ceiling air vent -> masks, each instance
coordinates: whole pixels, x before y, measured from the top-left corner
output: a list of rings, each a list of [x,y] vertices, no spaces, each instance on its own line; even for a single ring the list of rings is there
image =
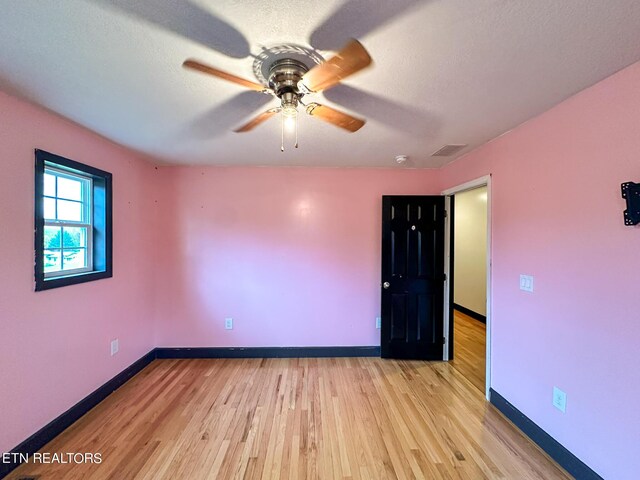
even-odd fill
[[[447,156],[451,156],[457,153],[461,150],[468,146],[467,144],[450,144],[444,146],[432,154],[431,156],[441,156],[445,157]]]

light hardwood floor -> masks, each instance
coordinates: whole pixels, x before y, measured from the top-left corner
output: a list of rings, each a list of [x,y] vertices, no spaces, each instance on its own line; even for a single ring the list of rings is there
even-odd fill
[[[102,465],[23,465],[8,477],[12,479],[38,474],[40,479],[115,479],[298,479],[467,479],[549,480],[570,478],[483,399],[483,394],[451,365],[443,362],[395,361],[372,358],[313,359],[157,360],[45,447],[48,452],[102,452]]]
[[[486,360],[486,328],[485,324],[454,309],[454,358],[451,363],[453,367],[466,377],[474,385],[483,392],[485,392]]]

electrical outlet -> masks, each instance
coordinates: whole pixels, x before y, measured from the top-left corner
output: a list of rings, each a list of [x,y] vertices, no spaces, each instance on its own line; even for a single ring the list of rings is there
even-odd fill
[[[119,339],[115,339],[111,341],[111,356],[113,356],[118,353],[119,349]]]
[[[233,318],[225,318],[225,329],[229,330],[233,329]]]
[[[376,317],[376,329],[380,329],[381,327],[381,317],[377,316],[379,317]]]
[[[521,274],[520,277],[520,289],[524,291],[531,292],[535,291],[534,290],[534,277],[530,275],[525,275]]]
[[[555,407],[559,410],[564,413],[566,412],[566,408],[567,396],[565,392],[556,387],[553,387],[553,400],[552,402],[554,407]]]

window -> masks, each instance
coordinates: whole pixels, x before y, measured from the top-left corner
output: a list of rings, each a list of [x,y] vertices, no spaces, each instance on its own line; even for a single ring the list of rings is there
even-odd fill
[[[67,173],[55,168],[45,165],[44,176],[43,209],[44,213],[44,277],[51,278],[91,271],[93,262],[91,253],[92,241],[92,218],[91,201],[92,181],[91,177]]]
[[[35,269],[36,290],[42,290],[95,280],[112,276],[111,215],[111,174],[107,172],[40,150],[36,150],[35,249],[36,254]]]

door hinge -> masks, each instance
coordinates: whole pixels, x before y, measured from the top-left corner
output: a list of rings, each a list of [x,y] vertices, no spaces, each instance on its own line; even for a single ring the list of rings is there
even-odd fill
[[[443,281],[447,281],[447,276],[445,273],[444,276]]]
[[[446,209],[444,212],[444,218],[447,218],[448,217],[448,213]]]
[[[446,344],[446,337],[442,337],[442,343],[443,345]]]

